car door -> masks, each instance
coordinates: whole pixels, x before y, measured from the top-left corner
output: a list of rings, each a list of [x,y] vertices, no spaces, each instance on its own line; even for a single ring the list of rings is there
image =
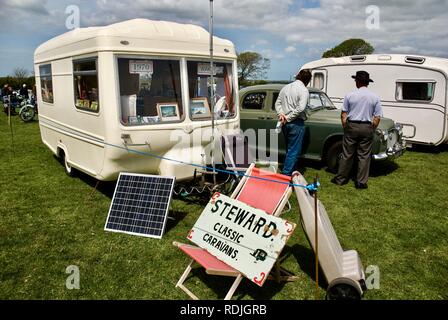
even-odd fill
[[[266,119],[267,115],[265,110],[267,94],[267,90],[259,90],[255,91],[247,91],[241,98],[241,104],[240,113],[241,117],[240,124],[241,129],[245,135],[249,137],[249,144],[253,156],[258,158],[257,152],[257,138],[260,130],[266,129]],[[258,146],[262,148],[261,152],[265,152],[266,146]]]
[[[274,134],[278,119],[277,113],[275,107],[275,103],[277,99],[279,94],[279,90],[273,90],[268,92],[268,103],[266,111],[267,115],[265,120],[267,129],[273,131],[267,132],[267,145],[271,153],[277,151],[278,156],[284,156],[286,153],[286,149],[284,137],[282,132],[278,133],[279,134]],[[277,141],[272,141],[272,139],[277,139]]]
[[[279,95],[279,91],[270,91],[268,95],[270,107],[267,111],[266,123],[269,129],[274,130],[276,126],[278,119],[277,114],[275,108],[275,103]],[[269,135],[269,137],[278,139],[277,144],[271,142],[271,140],[268,140],[268,146],[272,152],[276,149],[278,149],[278,155],[280,160],[283,160],[283,158],[286,154],[286,144],[283,133],[281,132],[275,136],[276,135]],[[301,153],[302,157],[306,155],[310,142],[310,129],[308,126],[307,122],[305,122],[305,132],[302,144],[302,151]]]

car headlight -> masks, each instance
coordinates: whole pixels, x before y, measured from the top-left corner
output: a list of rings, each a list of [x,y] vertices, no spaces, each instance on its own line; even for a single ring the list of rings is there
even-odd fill
[[[395,128],[398,132],[400,136],[402,135],[403,131],[403,125],[399,123],[396,123],[395,126]]]
[[[389,137],[389,133],[385,130],[381,129],[376,129],[376,132],[379,136],[382,141],[387,141]]]

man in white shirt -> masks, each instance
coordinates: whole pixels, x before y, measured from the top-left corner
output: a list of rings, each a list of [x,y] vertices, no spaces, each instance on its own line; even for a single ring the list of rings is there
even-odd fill
[[[309,83],[311,79],[311,73],[307,68],[299,72],[296,76],[296,80],[282,88],[276,101],[275,106],[279,121],[282,126],[282,131],[285,139],[286,149],[286,154],[283,171],[281,172],[285,175],[291,175],[295,169],[299,157],[302,149],[302,143],[305,131],[304,121],[306,120],[306,114],[305,110],[308,103],[309,93],[308,89],[306,87]]]

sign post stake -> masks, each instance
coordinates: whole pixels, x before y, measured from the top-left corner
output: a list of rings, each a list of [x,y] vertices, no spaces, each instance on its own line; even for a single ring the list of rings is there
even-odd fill
[[[209,21],[210,47],[210,80],[211,84],[210,89],[211,116],[212,128],[212,139],[211,159],[213,171],[212,176],[213,174],[213,180],[214,186],[216,186],[215,163],[214,155],[215,141],[215,134],[214,107],[215,103],[214,98],[215,98],[214,85],[214,79],[213,72],[214,74],[213,57],[213,0],[210,0],[210,17]]]
[[[318,247],[318,194],[317,196],[318,192],[317,189],[314,193],[314,197],[315,225],[315,273],[316,281],[315,286],[316,284],[315,293],[315,299],[318,300],[319,296],[319,281],[318,276],[319,272],[319,268]],[[316,178],[314,180],[314,185],[317,186],[318,177],[316,174]]]

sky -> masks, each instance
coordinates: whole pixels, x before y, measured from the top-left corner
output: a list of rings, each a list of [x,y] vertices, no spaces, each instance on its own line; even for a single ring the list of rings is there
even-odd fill
[[[375,49],[375,53],[397,53],[435,56],[448,58],[448,0],[319,0],[214,0],[214,35],[230,40],[235,44],[237,52],[254,51],[270,59],[271,65],[267,75],[268,80],[289,80],[304,63],[321,58],[323,52],[350,38],[361,38],[369,42]],[[208,29],[209,17],[209,0],[26,0],[0,0],[0,76],[11,74],[16,67],[23,67],[32,72],[33,66],[33,53],[37,46],[51,38],[68,31],[65,23],[70,16],[66,12],[68,6],[78,6],[80,14],[80,27],[99,26],[135,18],[143,18],[196,24]]]

